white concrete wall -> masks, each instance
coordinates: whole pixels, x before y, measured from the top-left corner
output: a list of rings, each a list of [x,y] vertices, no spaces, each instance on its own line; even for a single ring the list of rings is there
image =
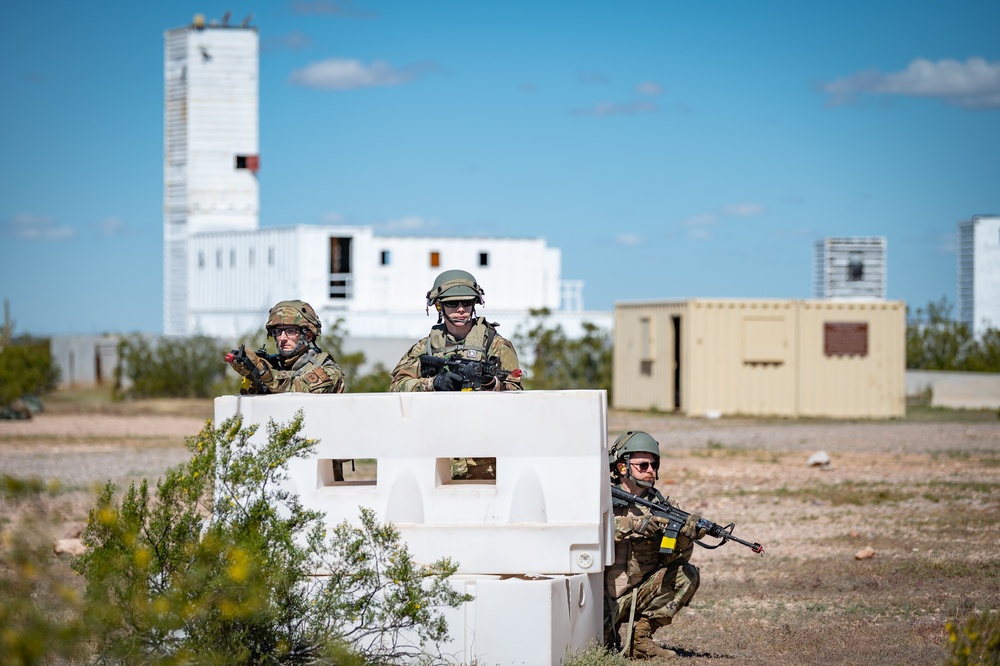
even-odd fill
[[[906,370],[906,396],[917,396],[929,388],[932,393],[931,406],[958,409],[1000,409],[1000,373],[953,372],[918,370]]]

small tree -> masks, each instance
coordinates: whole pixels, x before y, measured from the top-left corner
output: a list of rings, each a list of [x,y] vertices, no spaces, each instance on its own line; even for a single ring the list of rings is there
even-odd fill
[[[258,447],[249,443],[257,428],[230,418],[216,430],[211,423],[186,443],[193,456],[189,462],[168,472],[152,500],[146,483],[131,486],[118,505],[113,501],[114,489],[109,483],[91,514],[83,538],[89,549],[74,565],[86,578],[98,655],[107,660],[233,663],[391,663],[420,653],[419,643],[431,647],[447,639],[447,627],[437,607],[458,605],[469,599],[446,583],[457,567],[445,558],[429,567],[416,566],[392,525],[378,525],[371,510],[362,509],[360,527],[343,523],[327,536],[321,513],[304,509],[296,496],[281,488],[290,458],[312,454],[316,442],[301,437],[302,412],[286,425],[268,424],[269,443]]]
[[[907,368],[912,369],[958,371],[1000,372],[1000,330],[988,327],[977,340],[970,326],[952,319],[952,307],[943,296],[938,302],[931,302],[924,308],[917,308],[913,315],[908,311],[906,338]]]
[[[591,322],[583,322],[583,337],[572,339],[567,336],[560,325],[550,326],[546,318],[551,314],[547,308],[529,311],[534,320],[527,331],[518,330],[514,337],[517,347],[528,352],[533,361],[523,383],[527,389],[600,389],[611,390],[612,358],[613,349],[610,334]]]
[[[143,398],[153,397],[204,398],[212,397],[222,392],[221,386],[226,366],[221,360],[227,350],[218,340],[205,336],[191,336],[174,339],[161,338],[155,346],[147,338],[138,334],[122,337],[119,343],[119,363],[116,369],[116,395]]]
[[[0,408],[25,394],[41,395],[52,391],[58,382],[59,376],[58,366],[53,365],[47,343],[28,339],[3,347],[0,351]]]

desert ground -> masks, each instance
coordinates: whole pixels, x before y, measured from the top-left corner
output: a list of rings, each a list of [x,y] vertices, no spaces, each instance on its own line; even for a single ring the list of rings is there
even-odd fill
[[[701,587],[690,605],[656,637],[680,653],[680,664],[942,664],[947,644],[946,624],[976,611],[1000,609],[1000,423],[995,412],[950,412],[923,410],[891,422],[725,418],[711,420],[649,413],[611,411],[608,420],[609,439],[629,429],[645,430],[659,440],[665,459],[657,486],[688,510],[720,523],[735,522],[735,535],[765,545],[764,558],[733,542],[714,550],[696,548],[693,560],[702,570]],[[56,395],[46,401],[46,411],[27,421],[0,421],[0,475],[58,481],[61,489],[51,500],[60,518],[57,539],[79,535],[98,488],[110,480],[122,488],[134,479],[157,479],[166,469],[187,459],[183,438],[196,434],[212,413],[211,401],[160,401],[141,403],[108,403],[94,396]],[[1,530],[18,518],[7,501],[0,499]],[[817,452],[825,452],[830,463],[810,466],[807,461]]]

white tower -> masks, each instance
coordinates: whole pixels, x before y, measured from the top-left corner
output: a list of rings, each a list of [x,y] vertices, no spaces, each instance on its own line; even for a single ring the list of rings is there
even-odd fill
[[[958,222],[957,279],[958,320],[969,325],[978,338],[987,328],[1000,328],[1000,216],[974,216],[971,220]]]
[[[188,293],[189,252],[188,240],[194,233],[258,229],[259,201],[257,174],[259,166],[258,78],[259,44],[257,28],[247,26],[250,17],[239,26],[230,26],[227,19],[206,25],[202,15],[196,15],[191,25],[165,32],[164,213],[164,335],[183,335],[190,332]]]
[[[869,298],[884,299],[886,295],[887,271],[887,240],[883,237],[848,237],[844,238],[829,238],[816,242],[815,249],[813,277],[815,298]]]

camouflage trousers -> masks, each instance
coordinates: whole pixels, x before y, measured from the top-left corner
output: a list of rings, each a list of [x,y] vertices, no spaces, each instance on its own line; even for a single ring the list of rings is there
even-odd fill
[[[653,628],[670,624],[673,618],[681,609],[689,604],[700,584],[700,574],[698,568],[689,562],[676,562],[654,571],[636,587],[635,608],[632,608],[633,591],[629,590],[616,599],[611,598],[606,600],[605,609],[605,639],[609,646],[615,645],[620,626],[628,621],[629,616],[633,613],[636,621],[643,616],[648,618]]]
[[[483,479],[496,480],[496,458],[452,458],[452,479],[455,480]]]

